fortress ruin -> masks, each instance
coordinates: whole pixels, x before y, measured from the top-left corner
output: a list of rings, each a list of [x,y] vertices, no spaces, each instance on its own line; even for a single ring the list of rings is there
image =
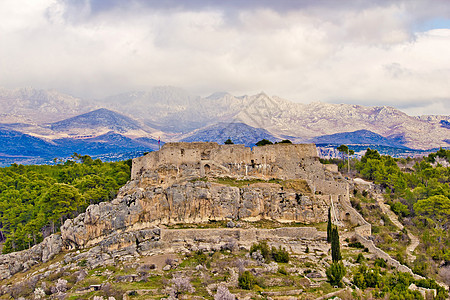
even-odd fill
[[[167,186],[182,178],[189,179],[204,177],[232,177],[238,179],[257,179],[268,180],[274,178],[285,180],[294,179],[303,179],[307,181],[313,191],[322,194],[335,194],[344,195],[348,192],[346,183],[339,174],[336,165],[324,165],[320,163],[315,144],[276,144],[250,148],[243,145],[221,145],[211,142],[200,142],[188,143],[183,142],[179,143],[167,143],[158,151],[152,152],[142,157],[133,159],[131,179],[146,178],[154,184],[159,184]]]

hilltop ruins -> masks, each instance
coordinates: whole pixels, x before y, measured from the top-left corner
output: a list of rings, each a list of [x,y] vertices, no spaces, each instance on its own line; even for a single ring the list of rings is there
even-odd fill
[[[39,263],[47,261],[61,252],[79,249],[90,249],[78,255],[70,251],[66,256],[67,263],[85,259],[90,267],[103,263],[114,263],[115,259],[144,255],[153,251],[178,252],[199,247],[203,242],[203,247],[217,248],[233,239],[242,247],[248,247],[257,240],[267,239],[279,244],[281,240],[296,240],[291,245],[292,250],[315,244],[325,249],[324,234],[313,227],[300,227],[280,229],[252,229],[251,222],[264,219],[284,223],[297,222],[305,224],[326,222],[328,210],[331,206],[335,223],[346,222],[361,226],[354,230],[361,236],[370,235],[370,226],[351,206],[348,200],[348,186],[346,180],[337,172],[337,166],[320,164],[315,144],[280,144],[249,148],[239,145],[219,145],[215,143],[167,143],[159,150],[133,160],[131,180],[122,188],[114,201],[90,205],[85,212],[73,219],[67,220],[61,228],[61,233],[46,238],[43,243],[21,252],[0,256],[0,279],[9,278],[15,273],[26,270]],[[177,224],[195,224],[229,220],[250,223],[246,228],[221,228],[205,230],[185,229],[170,229],[165,226]]]

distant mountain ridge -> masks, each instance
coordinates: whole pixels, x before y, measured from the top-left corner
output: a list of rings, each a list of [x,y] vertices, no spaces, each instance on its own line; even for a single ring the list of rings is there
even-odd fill
[[[450,136],[448,128],[442,127],[438,120],[444,120],[447,116],[436,117],[432,116],[412,117],[392,107],[367,107],[358,105],[340,104],[334,104],[315,102],[308,104],[296,103],[277,97],[271,97],[263,93],[251,96],[236,97],[227,93],[217,93],[205,98],[197,97],[182,93],[176,88],[176,101],[170,101],[172,87],[159,87],[157,93],[148,92],[123,94],[115,99],[115,108],[120,111],[124,111],[165,132],[170,133],[164,138],[174,140],[194,130],[218,123],[244,123],[255,128],[263,128],[276,137],[289,136],[295,137],[297,142],[303,142],[319,136],[336,134],[342,132],[353,132],[359,130],[367,130],[391,139],[402,137],[405,146],[410,148],[425,149],[450,146],[445,140]],[[150,115],[142,112],[152,109],[151,103],[159,103]],[[130,102],[134,104],[128,106]]]
[[[263,139],[274,141],[279,140],[265,129],[255,128],[243,123],[218,123],[202,128],[191,133],[180,141],[187,142],[201,141],[208,142],[216,142],[222,145],[227,139],[231,139],[234,144],[243,144],[247,146],[254,146],[259,141]]]
[[[5,140],[5,155],[15,155],[7,151],[16,149],[16,155],[22,148],[20,142],[36,149],[35,154],[49,156],[66,155],[75,150],[84,154],[108,155],[112,156],[133,151],[149,151],[158,149],[158,141],[214,141],[222,144],[228,137],[234,142],[251,146],[263,138],[273,141],[288,139],[296,143],[309,142],[328,144],[367,144],[398,148],[427,149],[450,146],[450,116],[410,116],[392,107],[370,107],[355,105],[314,102],[309,104],[296,103],[277,97],[271,97],[264,93],[237,97],[225,92],[216,93],[204,98],[187,93],[181,89],[170,87],[156,87],[147,92],[129,92],[96,101],[87,101],[53,91],[26,89],[12,90],[0,89],[0,122]]]
[[[410,149],[404,146],[404,142],[401,137],[399,138],[386,138],[380,135],[367,130],[357,130],[359,131],[338,133],[330,135],[326,135],[314,138],[309,141],[318,144],[332,144],[339,145],[344,144],[348,145],[363,144],[370,144],[375,145],[392,147]]]
[[[60,120],[86,112],[90,111],[95,108],[95,104],[91,102],[52,90],[48,90],[28,88],[24,88],[11,90],[0,87],[0,114],[2,119],[9,119],[9,123],[25,121],[36,123],[54,122]]]

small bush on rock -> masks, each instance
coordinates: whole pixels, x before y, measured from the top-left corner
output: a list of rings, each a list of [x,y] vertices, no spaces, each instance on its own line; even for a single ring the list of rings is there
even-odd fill
[[[288,263],[289,261],[289,254],[286,250],[281,248],[281,245],[278,250],[274,247],[272,247],[272,258],[273,258],[275,262],[282,263]]]
[[[255,279],[253,275],[253,274],[248,271],[246,271],[239,275],[238,279],[239,287],[243,289],[249,290],[252,289],[255,284]]]
[[[267,262],[269,260],[271,255],[269,247],[266,241],[262,241],[257,244],[253,244],[251,247],[250,252],[251,254],[259,250],[261,254]]]

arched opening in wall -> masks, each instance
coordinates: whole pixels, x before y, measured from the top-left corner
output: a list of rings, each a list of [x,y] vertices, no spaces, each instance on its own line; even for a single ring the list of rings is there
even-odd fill
[[[184,149],[180,149],[180,154],[183,155],[184,155],[185,151]]]
[[[350,221],[350,213],[347,212],[345,215],[345,221]]]
[[[209,165],[207,164],[205,164],[204,167],[205,174],[206,174],[210,173],[211,169]]]

